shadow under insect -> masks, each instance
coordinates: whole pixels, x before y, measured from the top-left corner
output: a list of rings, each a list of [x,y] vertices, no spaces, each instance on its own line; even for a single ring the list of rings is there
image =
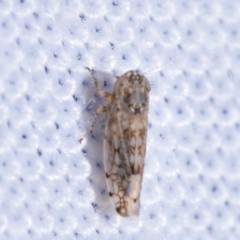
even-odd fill
[[[85,134],[79,141],[83,147],[82,151],[89,162],[91,166],[91,172],[88,178],[88,180],[94,191],[95,197],[95,202],[90,202],[95,212],[102,215],[106,215],[108,211],[112,210],[108,206],[110,202],[106,185],[105,174],[103,162],[103,149],[104,133],[106,122],[106,113],[104,112],[100,113],[96,115],[97,109],[102,106],[107,106],[107,100],[98,95],[94,81],[90,75],[85,81],[84,79],[85,88],[82,92],[86,101],[86,106],[83,111],[82,115],[82,119],[80,120],[86,129]],[[99,87],[102,91],[112,93],[114,83],[116,80],[114,76],[104,72],[99,71],[95,72],[94,70],[93,74],[97,78]],[[96,117],[94,122],[95,115]]]

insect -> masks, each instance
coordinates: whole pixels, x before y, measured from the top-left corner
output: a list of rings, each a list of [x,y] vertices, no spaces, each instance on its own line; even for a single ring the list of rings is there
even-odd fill
[[[104,165],[106,180],[110,198],[117,212],[122,216],[126,217],[139,215],[140,201],[140,197],[144,166],[145,155],[146,151],[146,143],[148,123],[149,93],[151,88],[148,80],[140,73],[136,70],[129,71],[118,77],[114,87],[113,94],[99,90],[98,81],[90,69],[86,68],[90,73],[94,80],[98,94],[102,97],[107,99],[107,104],[98,108],[95,115],[90,133],[91,134],[98,115],[104,111],[106,114],[106,124],[104,136],[104,147],[103,151]]]

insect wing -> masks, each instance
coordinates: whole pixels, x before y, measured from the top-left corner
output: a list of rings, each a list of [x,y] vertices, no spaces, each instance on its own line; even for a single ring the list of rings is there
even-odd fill
[[[146,148],[147,127],[148,117],[148,94],[147,96],[147,100],[144,104],[144,111],[140,114],[133,114],[122,107],[122,103],[119,99],[112,102],[109,107],[105,136],[104,147],[104,163],[109,194],[118,213],[123,216],[134,216],[139,214],[140,196]]]

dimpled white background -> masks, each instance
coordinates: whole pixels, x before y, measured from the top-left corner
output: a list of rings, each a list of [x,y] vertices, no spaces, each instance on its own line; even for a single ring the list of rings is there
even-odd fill
[[[240,0],[206,0],[196,1],[178,0],[174,1],[160,0],[145,1],[139,0],[124,1],[114,0],[52,0],[48,1],[12,0],[0,0],[0,210],[0,239],[108,239],[217,240],[240,240],[240,50]],[[104,116],[99,118],[93,135],[79,144],[78,140],[90,127],[95,110],[100,104],[92,79],[83,67],[87,66],[95,70],[107,91],[114,80],[110,75],[118,76],[130,69],[140,69],[151,83],[148,138],[146,160],[142,191],[140,216],[136,218],[122,218],[116,214],[109,200],[104,177],[102,151]]]

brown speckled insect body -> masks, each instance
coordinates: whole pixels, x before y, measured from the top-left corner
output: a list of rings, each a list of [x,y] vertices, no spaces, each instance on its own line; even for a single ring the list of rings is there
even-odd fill
[[[146,145],[148,122],[149,97],[150,87],[149,81],[141,74],[137,71],[129,71],[117,78],[112,94],[100,91],[99,89],[97,80],[93,75],[91,71],[87,68],[92,75],[96,85],[99,95],[107,99],[109,103],[104,107],[100,107],[96,114],[95,121],[98,114],[105,111],[107,117],[104,140],[104,167],[109,195],[114,205],[116,210],[120,215],[125,217],[130,216],[139,215],[140,197],[143,174],[146,149]]]

